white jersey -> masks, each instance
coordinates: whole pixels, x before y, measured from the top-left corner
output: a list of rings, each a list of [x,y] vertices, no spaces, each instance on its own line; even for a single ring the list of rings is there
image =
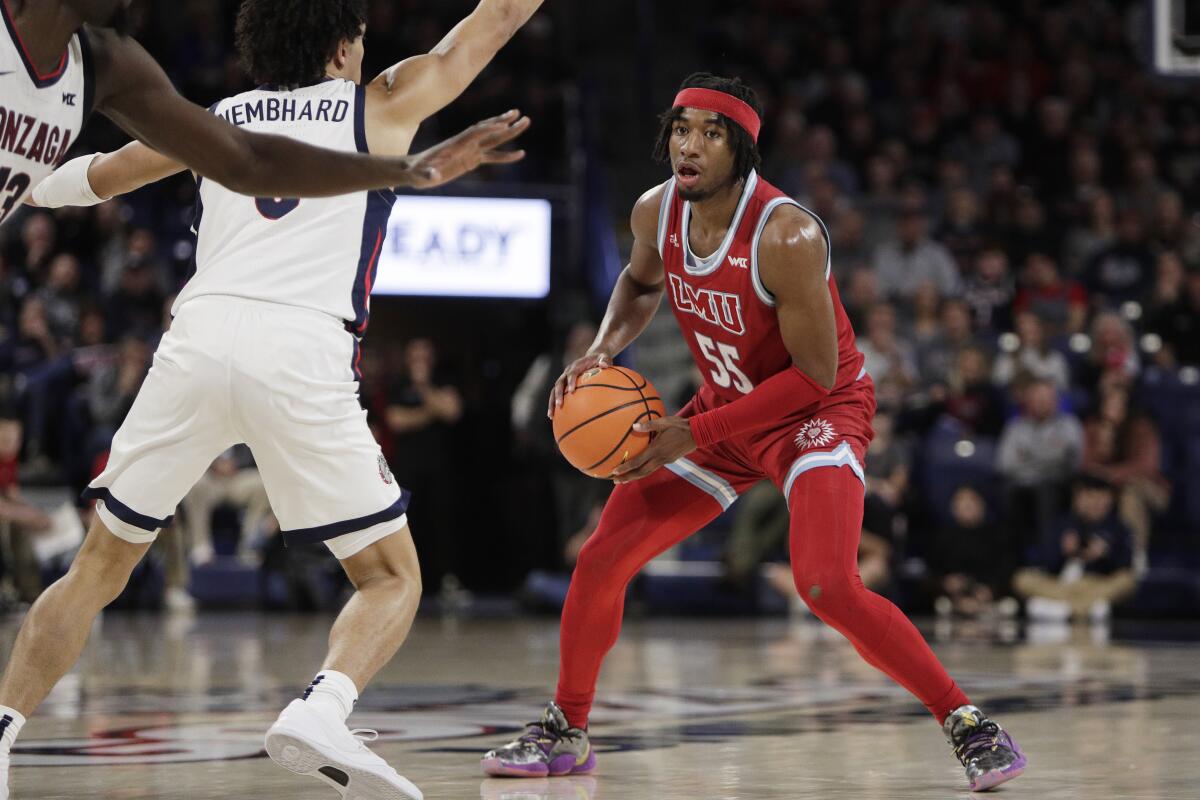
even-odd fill
[[[93,92],[93,69],[87,42],[82,31],[72,37],[54,69],[43,75],[31,60],[10,15],[8,2],[0,0],[0,10],[5,30],[0,33],[0,224],[4,223],[19,206],[29,192],[55,169],[78,136],[91,107]]]
[[[173,313],[194,297],[218,295],[233,296],[317,310],[341,318],[352,333],[360,336],[366,327],[371,285],[395,194],[389,191],[362,192],[318,199],[255,198],[237,194],[210,180],[198,180],[196,270],[178,296]],[[364,122],[364,90],[351,81],[331,78],[311,86],[276,90],[266,86],[220,101],[211,110],[233,124],[255,132],[278,134],[334,150],[367,152]]]

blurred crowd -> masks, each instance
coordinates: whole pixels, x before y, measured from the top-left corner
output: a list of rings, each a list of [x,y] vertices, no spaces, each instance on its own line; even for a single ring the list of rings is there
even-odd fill
[[[672,62],[742,76],[765,101],[764,175],[824,218],[832,234],[834,271],[879,394],[877,436],[869,455],[862,573],[871,585],[950,615],[1008,614],[1021,599],[1029,612],[1046,618],[1105,617],[1156,566],[1200,569],[1200,502],[1187,499],[1200,465],[1200,146],[1200,92],[1194,84],[1155,76],[1145,62],[1145,3],[1104,1],[758,0],[740,4],[696,3]],[[133,401],[191,261],[190,182],[184,177],[89,210],[29,213],[0,232],[0,520],[7,531],[51,527],[21,496],[17,482],[81,487],[102,465],[109,441]],[[454,432],[473,403],[438,366],[439,343],[420,337],[406,343],[387,342],[370,358],[362,395],[397,479],[427,499],[413,521],[433,592],[461,593],[462,553],[449,520],[466,513],[456,492],[455,465],[473,456]],[[591,324],[557,314],[561,327],[532,365],[526,360],[497,379],[512,403],[509,431],[488,430],[514,471],[504,483],[539,526],[538,566],[568,563],[595,523],[605,486],[573,475],[557,457],[541,412],[544,395],[563,362],[589,344]],[[526,146],[532,156],[509,181],[570,182],[569,87],[585,73],[570,64],[553,28],[576,13],[560,4],[532,23],[465,99],[421,135],[445,134],[511,100],[540,120]],[[274,539],[270,511],[246,453],[219,462],[182,509],[184,554],[196,566],[223,554],[261,562]],[[231,2],[142,5],[142,35],[185,93],[202,104],[246,87],[231,55]],[[366,72],[431,45],[469,5],[410,2],[372,2]],[[781,547],[770,535],[782,499],[761,488],[732,511],[727,562],[734,584]],[[604,303],[581,282],[555,288],[557,307],[585,308]],[[220,507],[237,507],[232,544],[213,546],[212,515]],[[627,156],[616,141],[608,153],[653,183],[644,147]],[[85,138],[82,149],[109,149],[122,141],[100,123]],[[640,2],[646,15],[669,18],[672,4]]]

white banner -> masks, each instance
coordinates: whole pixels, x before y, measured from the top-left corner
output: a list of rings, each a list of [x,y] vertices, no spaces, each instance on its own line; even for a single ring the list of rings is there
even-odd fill
[[[373,294],[533,298],[546,297],[550,287],[551,204],[548,200],[534,199],[449,197],[400,195],[393,207],[374,282]]]

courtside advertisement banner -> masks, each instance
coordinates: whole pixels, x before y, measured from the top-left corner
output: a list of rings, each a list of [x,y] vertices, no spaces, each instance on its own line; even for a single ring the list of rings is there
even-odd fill
[[[540,298],[547,296],[550,286],[551,202],[543,199],[479,198],[399,195],[392,210],[373,285],[373,295],[393,295]]]

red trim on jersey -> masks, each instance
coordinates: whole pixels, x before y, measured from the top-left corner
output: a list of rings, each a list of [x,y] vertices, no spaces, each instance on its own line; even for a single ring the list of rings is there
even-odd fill
[[[748,394],[727,404],[691,417],[689,423],[693,438],[699,448],[703,448],[736,435],[778,423],[780,409],[802,409],[819,402],[830,394],[832,390],[819,384],[794,365],[763,382]]]
[[[688,88],[678,92],[673,106],[696,108],[721,114],[734,121],[749,133],[752,139],[757,142],[761,127],[761,119],[751,106],[738,98],[726,93],[715,90],[700,88]]]
[[[377,237],[375,245],[364,275],[364,294],[365,302],[369,303],[369,299],[373,284],[373,272],[379,256],[382,242],[384,237],[382,230],[377,233]],[[367,324],[365,320],[363,324],[356,332],[360,334],[365,331]]]
[[[48,74],[42,75],[38,69],[36,64],[31,58],[13,18],[8,5],[8,0],[0,0],[0,5],[9,30],[16,42],[24,64],[31,77],[39,88],[44,88],[60,76],[65,70],[68,60],[68,48],[64,49],[57,67]]]

